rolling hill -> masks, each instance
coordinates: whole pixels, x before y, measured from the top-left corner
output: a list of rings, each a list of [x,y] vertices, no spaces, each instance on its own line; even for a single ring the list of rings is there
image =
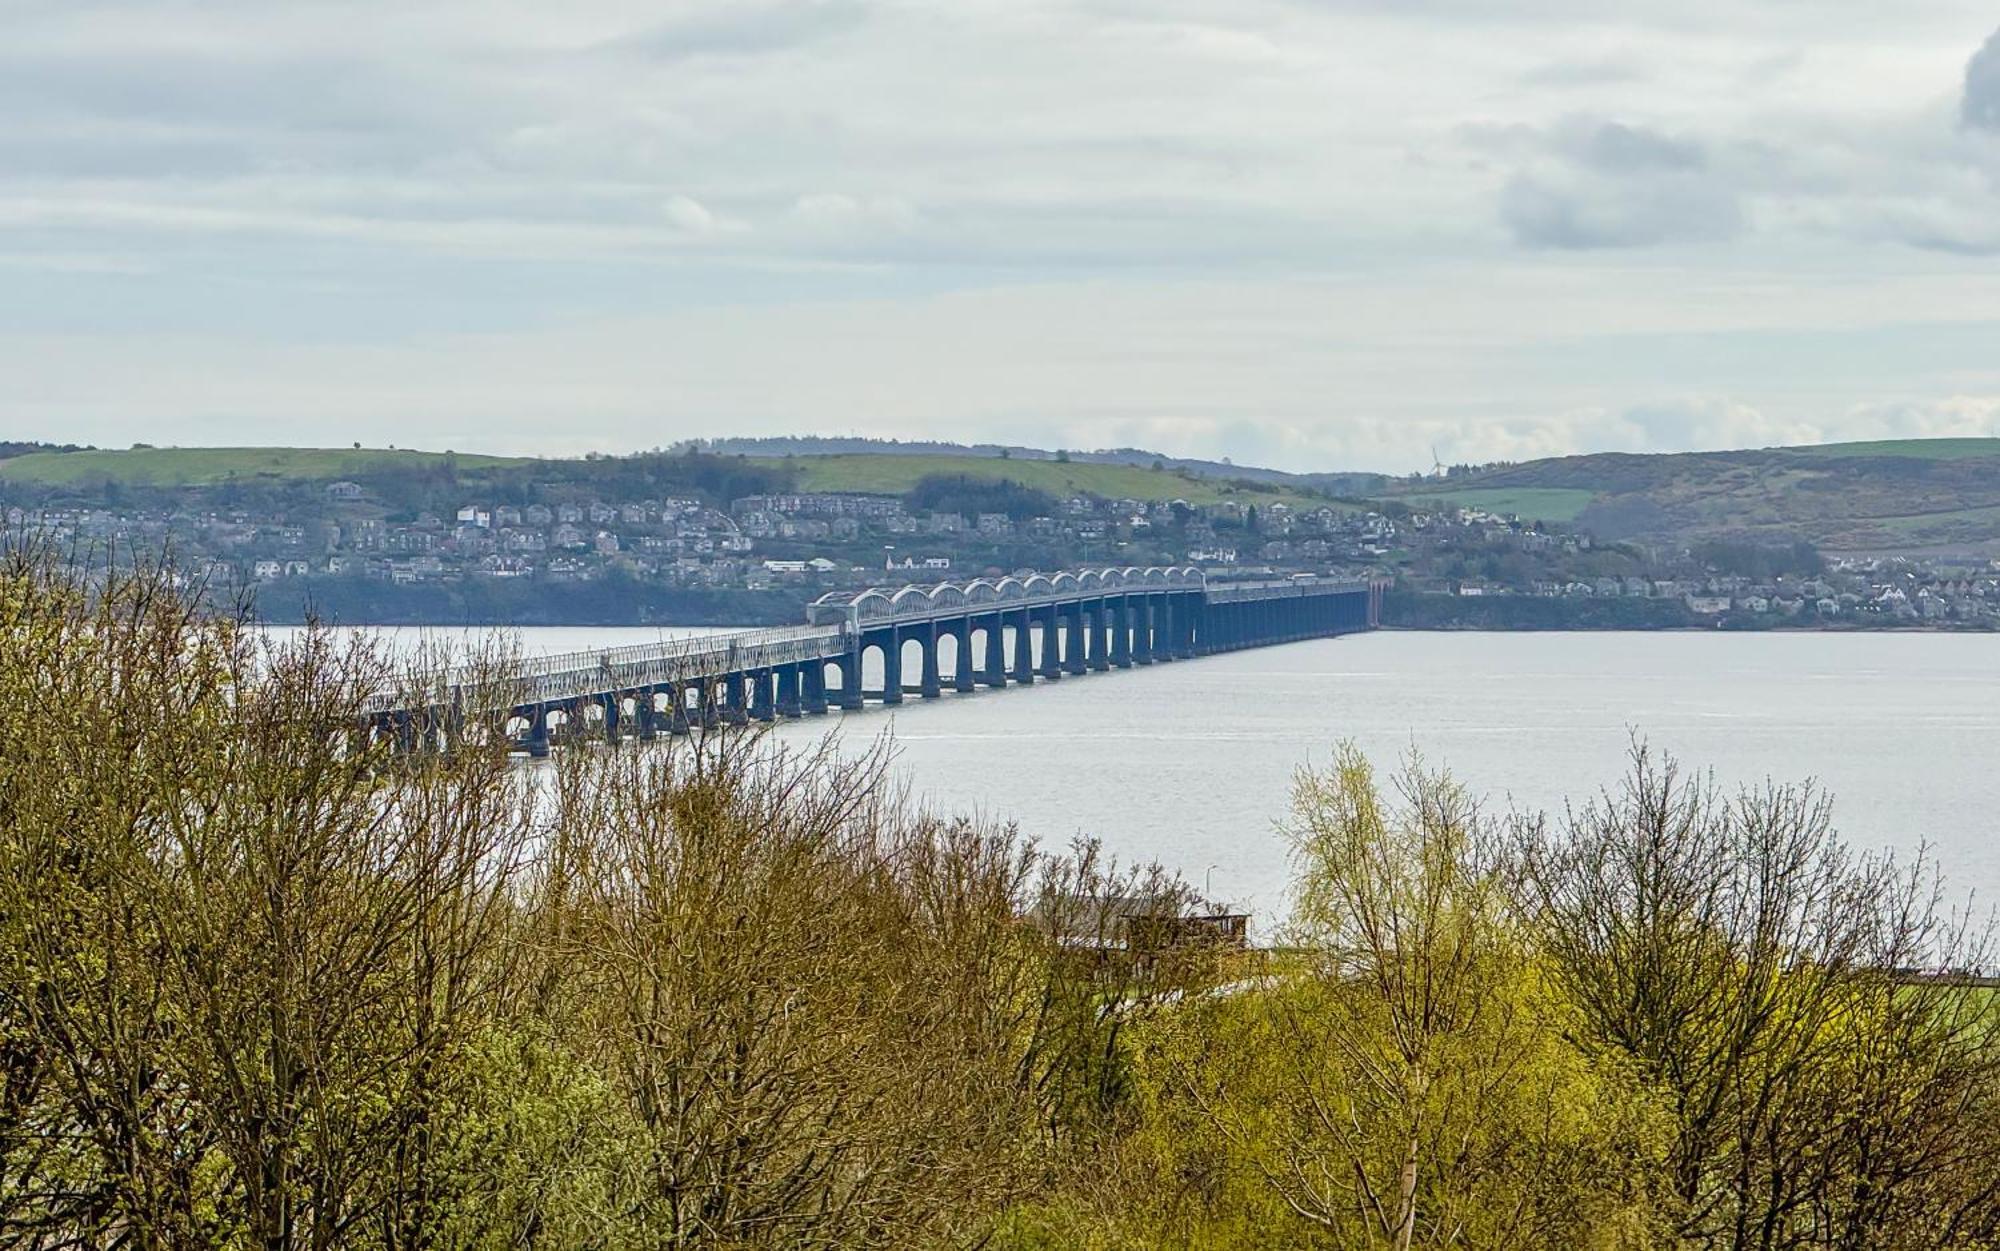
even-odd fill
[[[230,480],[259,479],[329,481],[392,469],[439,465],[450,459],[463,468],[488,468],[529,463],[522,458],[388,449],[330,449],[266,447],[205,448],[136,448],[119,450],[44,451],[0,460],[0,482],[57,486],[81,486],[103,482],[164,487],[210,485]]]
[[[2000,439],[1905,440],[1705,453],[1580,455],[1478,469],[1450,477],[1400,484],[1381,497],[1413,504],[1446,500],[1529,518],[1568,523],[1607,539],[1680,540],[1703,537],[1806,538],[1829,552],[1922,552],[2000,555]]]
[[[359,479],[395,471],[452,469],[467,483],[520,474],[538,478],[537,467],[572,482],[600,474],[607,479],[629,463],[625,458],[547,461],[530,458],[389,449],[239,448],[136,448],[120,450],[41,451],[0,459],[0,487],[11,485],[69,491],[85,498],[104,485],[164,488]],[[1154,467],[1122,462],[1016,458],[968,453],[816,454],[756,458],[753,463],[779,475],[795,490],[903,494],[927,476],[942,475],[1018,483],[1060,496],[1079,493],[1151,501],[1182,499],[1196,505],[1234,499],[1250,504],[1275,502],[1321,507],[1329,499],[1293,485],[1291,475],[1270,473],[1262,480],[1231,480],[1200,474],[1189,468]],[[728,463],[734,456],[703,458]]]

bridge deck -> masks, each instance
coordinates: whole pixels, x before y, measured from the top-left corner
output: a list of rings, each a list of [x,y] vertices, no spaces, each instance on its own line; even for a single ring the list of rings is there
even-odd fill
[[[436,692],[416,701],[407,693],[382,691],[367,703],[369,717],[385,722],[450,707],[460,713],[543,709],[618,698],[629,693],[696,686],[773,672],[800,673],[818,661],[856,664],[863,645],[903,631],[935,641],[940,627],[969,630],[998,616],[1021,631],[1043,622],[1045,655],[1080,647],[1076,632],[1089,612],[1102,636],[1086,645],[1094,652],[1111,641],[1112,620],[1118,620],[1144,662],[1151,657],[1150,631],[1169,628],[1153,621],[1154,604],[1171,620],[1171,605],[1180,604],[1184,613],[1226,616],[1262,605],[1276,622],[1284,605],[1366,594],[1373,598],[1370,583],[1305,579],[1211,584],[1198,570],[1095,570],[1091,571],[906,587],[823,597],[809,609],[815,623],[526,658],[499,675],[454,671]],[[1240,646],[1343,631],[1295,611],[1298,621],[1225,644]],[[1224,642],[1196,640],[1196,628],[1185,621],[1175,628],[1191,644],[1178,648],[1161,635],[1162,658],[1223,648]],[[1059,616],[1072,630],[1067,643],[1053,635]],[[901,698],[900,676],[888,698]],[[1076,671],[1082,656],[1063,659]],[[1032,680],[1032,674],[1015,673],[1016,680]]]

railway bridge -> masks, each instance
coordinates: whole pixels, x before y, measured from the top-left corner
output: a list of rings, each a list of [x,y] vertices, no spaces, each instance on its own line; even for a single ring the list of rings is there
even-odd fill
[[[1378,625],[1382,584],[1303,577],[1268,581],[1212,581],[1196,568],[1172,567],[1081,570],[829,593],[808,606],[806,625],[526,659],[497,683],[450,682],[436,697],[419,701],[385,693],[370,703],[373,730],[413,749],[433,741],[448,722],[474,715],[497,720],[519,749],[543,757],[562,739],[616,740],[688,733],[695,727],[815,715],[991,687],[1029,684],[1368,629]],[[879,674],[879,685],[864,687],[864,674]]]

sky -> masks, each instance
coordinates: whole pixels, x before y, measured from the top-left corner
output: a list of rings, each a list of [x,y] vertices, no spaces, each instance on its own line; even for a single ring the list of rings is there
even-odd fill
[[[0,0],[0,436],[95,443],[380,445],[570,455],[737,434],[835,434],[1157,450],[1300,470],[1407,469],[1578,452],[1681,450],[2000,431],[2000,8],[1954,0],[1624,0],[648,0]]]

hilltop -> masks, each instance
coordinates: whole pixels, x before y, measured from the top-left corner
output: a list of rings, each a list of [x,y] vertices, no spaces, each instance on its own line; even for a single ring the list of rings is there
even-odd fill
[[[254,487],[353,479],[368,482],[387,477],[492,485],[526,482],[598,483],[612,493],[632,479],[635,465],[654,470],[645,486],[686,489],[726,504],[729,490],[705,491],[698,475],[674,473],[679,467],[742,465],[743,492],[785,490],[905,495],[926,479],[940,477],[1015,483],[1059,497],[1077,494],[1158,502],[1180,499],[1195,505],[1231,500],[1318,505],[1328,503],[1305,479],[1270,471],[1252,471],[1240,481],[1154,458],[1144,463],[1119,459],[1086,460],[1040,451],[1032,457],[975,450],[750,455],[689,448],[635,456],[550,459],[394,449],[250,448],[143,448],[42,450],[0,459],[0,485],[87,498],[110,486],[166,489],[215,486]]]
[[[1571,524],[1600,538],[1687,542],[1707,538],[1810,541],[1828,552],[1911,552],[2000,555],[2000,438],[1887,441],[1686,454],[1591,454],[1461,470],[1446,477],[1401,482],[1378,497],[1415,506],[1446,501],[1532,519]]]
[[[1338,499],[1414,507],[1456,504],[1580,529],[1599,539],[1682,545],[1715,538],[1776,542],[1804,539],[1829,552],[2000,556],[2000,439],[1954,438],[1675,454],[1600,453],[1457,469],[1442,477],[1406,478],[1360,473],[1308,474],[1161,457],[1138,449],[1056,452],[1030,448],[838,439],[724,440],[662,452],[563,459],[397,449],[260,448],[0,449],[0,492],[11,500],[91,505],[113,490],[153,492],[199,488],[241,499],[351,478],[415,508],[444,509],[469,490],[506,496],[555,484],[600,493],[608,500],[682,493],[722,505],[740,495],[774,491],[848,492],[900,496],[953,481],[972,489],[1010,483],[1056,500],[1073,496],[1211,505],[1225,502],[1322,507]]]

